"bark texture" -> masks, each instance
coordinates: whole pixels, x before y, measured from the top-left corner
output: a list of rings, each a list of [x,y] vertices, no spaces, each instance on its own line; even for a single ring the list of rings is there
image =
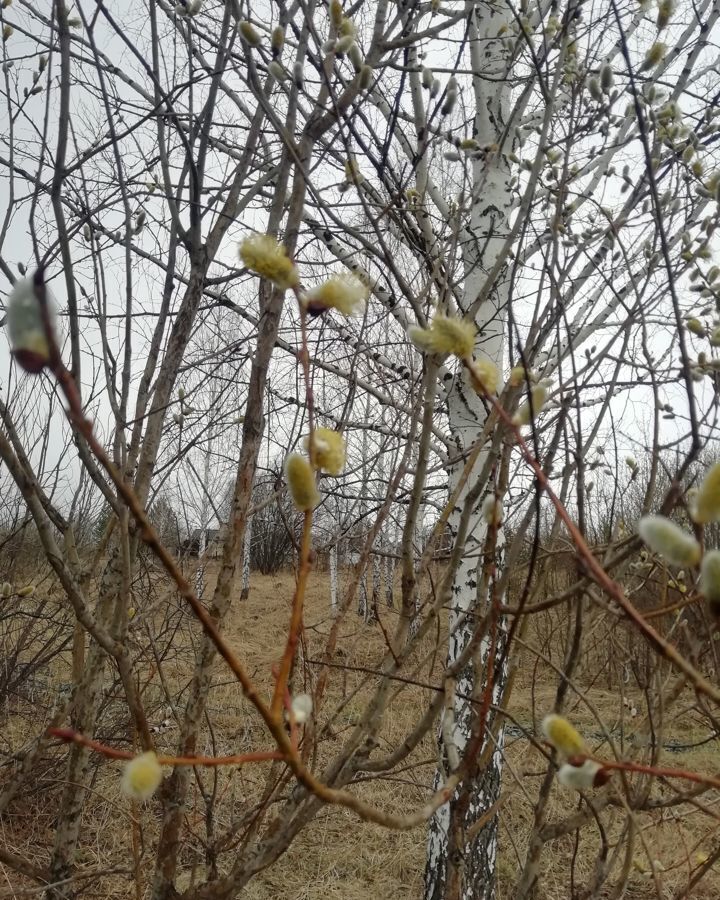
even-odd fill
[[[477,330],[475,358],[490,358],[502,372],[508,293],[507,268],[496,268],[509,228],[511,197],[509,170],[504,155],[510,147],[504,147],[475,162],[469,224],[461,234],[464,270],[463,312],[473,317]],[[430,822],[425,880],[425,900],[491,900],[495,895],[495,869],[497,850],[497,822],[493,816],[483,828],[477,825],[499,795],[502,755],[497,748],[481,771],[475,772]],[[462,513],[470,494],[475,493],[463,556],[454,578],[449,625],[448,665],[453,663],[468,644],[489,607],[487,585],[483,586],[482,569],[487,527],[481,513],[483,498],[493,490],[492,475],[478,492],[478,480],[488,464],[488,453],[482,452],[450,516],[449,529],[453,542],[457,536]],[[501,143],[509,109],[509,90],[504,75],[508,69],[503,43],[494,39],[505,17],[500,8],[484,2],[467,3],[475,112],[474,136],[482,145]],[[464,376],[455,378],[448,393],[449,424],[458,459],[448,472],[451,491],[464,469],[466,457],[486,422],[488,407]],[[476,710],[463,697],[481,697],[486,676],[490,641],[485,634],[471,662],[457,680],[451,726],[448,731],[459,757],[472,737]],[[494,698],[501,696],[505,672],[494,672]],[[452,756],[441,737],[441,757],[446,763]],[[496,273],[488,292],[488,277],[495,268]],[[436,783],[441,784],[444,773],[438,772]]]

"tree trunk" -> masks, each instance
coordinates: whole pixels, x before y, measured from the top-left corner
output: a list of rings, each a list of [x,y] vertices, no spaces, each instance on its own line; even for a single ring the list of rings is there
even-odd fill
[[[252,518],[248,518],[246,525],[246,529],[244,543],[242,585],[240,599],[245,600],[249,598],[250,588],[250,563],[251,553],[252,531]]]
[[[430,823],[425,880],[425,900],[491,900],[495,895],[495,869],[497,849],[497,820],[493,817],[483,828],[472,827],[498,798],[502,756],[498,749],[488,757],[488,764],[462,785],[449,804],[441,808]],[[477,327],[476,358],[490,358],[502,372],[504,336],[509,289],[506,266],[501,269],[484,301],[473,309],[508,235],[511,200],[510,177],[504,154],[511,148],[505,147],[473,162],[473,188],[469,225],[463,244],[464,283],[462,312],[472,315]],[[504,18],[500,8],[484,2],[467,3],[475,111],[474,136],[482,145],[502,142],[509,106],[506,53],[500,40],[493,40]],[[478,495],[471,514],[465,551],[454,578],[449,624],[448,664],[453,663],[471,638],[477,621],[488,609],[489,596],[479,596],[487,526],[481,514],[482,501],[493,489],[492,479]],[[451,491],[464,468],[464,456],[479,435],[487,418],[486,405],[462,374],[454,380],[448,396],[449,425],[459,458],[448,474]],[[470,740],[475,711],[463,697],[481,697],[483,688],[474,675],[486,680],[490,641],[484,637],[473,661],[457,680],[452,735],[459,755]],[[475,487],[488,455],[481,453],[449,519],[449,531],[454,541],[468,492]],[[494,699],[502,695],[505,670],[494,672]],[[478,616],[465,615],[475,609]],[[443,780],[439,771],[436,782]]]
[[[70,748],[66,771],[66,779],[61,801],[53,851],[50,862],[49,879],[56,887],[49,888],[45,896],[50,900],[63,900],[75,896],[75,886],[71,879],[82,819],[90,761],[90,749],[74,743]],[[93,737],[101,704],[106,658],[106,652],[94,641],[88,652],[81,681],[77,683],[71,711],[71,726],[83,735]],[[103,574],[95,616],[104,627],[110,623],[122,583],[122,562],[119,550],[115,545]]]
[[[337,543],[334,543],[329,550],[329,567],[330,589],[330,600],[331,610],[333,614],[337,611],[337,594],[338,572],[338,558]]]

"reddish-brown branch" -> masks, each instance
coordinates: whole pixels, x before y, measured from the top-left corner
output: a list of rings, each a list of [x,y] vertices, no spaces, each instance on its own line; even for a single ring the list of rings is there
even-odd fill
[[[278,751],[255,751],[247,753],[218,757],[196,756],[175,756],[157,755],[158,762],[163,765],[173,766],[196,766],[213,767],[283,759],[284,755]],[[49,728],[48,734],[65,742],[81,745],[111,759],[127,761],[135,757],[135,753],[111,747],[100,742],[86,737],[80,733],[70,728]]]

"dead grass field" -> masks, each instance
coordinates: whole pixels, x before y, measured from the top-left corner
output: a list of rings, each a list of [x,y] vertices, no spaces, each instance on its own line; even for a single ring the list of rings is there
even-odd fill
[[[278,863],[256,877],[241,895],[248,900],[414,900],[422,895],[425,829],[397,833],[366,824],[344,810],[326,809],[299,836]],[[655,876],[663,897],[720,898],[720,872],[710,872],[695,891],[682,893],[691,872],[718,844],[713,819],[688,805],[637,815],[637,836],[627,897],[644,898],[659,896],[648,859],[657,861]],[[94,876],[80,895],[84,897],[120,898],[131,896],[130,808],[119,791],[120,766],[105,761],[99,766],[85,815],[79,871]],[[259,685],[269,691],[271,679],[268,663],[280,655],[292,591],[292,573],[253,577],[249,601],[237,604],[226,631]],[[533,800],[545,771],[544,759],[525,738],[511,734],[507,740],[507,761],[504,772],[499,869],[499,899],[509,900],[522,863],[533,817]],[[365,669],[375,670],[384,644],[379,626],[364,626],[352,611],[344,621],[335,671],[324,712],[340,705],[332,736],[323,746],[328,759],[356,720],[367,694]],[[14,804],[2,824],[0,840],[7,848],[40,865],[47,861],[53,840],[52,796],[60,790],[57,764]],[[200,752],[221,754],[265,747],[263,729],[228,674],[219,666],[210,702],[214,732]],[[577,845],[573,834],[547,845],[543,858],[543,882],[537,900],[561,900],[572,897],[571,870],[577,886],[587,882],[598,845],[598,829],[590,824]],[[424,801],[434,768],[435,742],[427,739],[400,774],[352,787],[373,803],[394,810],[410,810]],[[530,727],[551,708],[556,683],[548,666],[536,666],[531,651],[523,651],[510,711],[516,721]],[[331,624],[327,578],[319,572],[311,579],[306,608],[303,660],[317,659]],[[238,814],[263,782],[259,768],[246,767],[218,772],[219,827]],[[414,686],[399,694],[380,736],[388,746],[406,734],[423,709],[430,692]],[[664,764],[718,774],[718,745],[712,741],[689,751],[664,755]],[[586,692],[597,713],[616,730],[623,724],[630,739],[633,721],[619,722],[619,693],[598,683]],[[144,849],[142,872],[146,897],[160,806],[155,800],[139,811]],[[35,724],[31,710],[15,710],[6,723],[5,743],[20,750]],[[691,744],[707,733],[684,714],[681,700],[671,728],[662,737]],[[549,820],[558,822],[578,809],[579,796],[555,784],[552,789]],[[586,703],[573,699],[567,713],[590,736],[599,729]],[[182,889],[202,879],[205,862],[188,851],[183,858]],[[0,897],[26,896],[16,877],[0,867]],[[167,668],[166,677],[181,690],[189,676],[181,655]],[[611,850],[617,838],[620,814],[607,808],[601,816]],[[441,661],[427,657],[418,664],[417,680],[430,685]],[[204,806],[198,789],[188,816],[189,828],[202,831]],[[158,748],[173,753],[175,733],[171,731],[159,737]],[[710,791],[700,799],[703,807],[717,813],[718,797]],[[395,611],[381,607],[384,626],[393,630]],[[60,681],[66,660],[60,660],[55,675]],[[303,671],[310,677],[314,666],[307,662]],[[659,796],[665,789],[659,784],[652,789]]]

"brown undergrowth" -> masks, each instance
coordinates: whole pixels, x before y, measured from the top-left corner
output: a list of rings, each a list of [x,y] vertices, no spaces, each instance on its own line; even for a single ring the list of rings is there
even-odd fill
[[[399,833],[361,822],[345,809],[324,810],[297,838],[277,864],[258,875],[242,893],[249,900],[317,900],[321,898],[410,900],[422,895],[425,829]],[[510,710],[512,728],[507,733],[499,866],[499,899],[509,900],[524,859],[538,790],[546,770],[546,760],[525,736],[552,707],[560,659],[554,642],[567,626],[567,613],[538,615],[525,635]],[[124,898],[134,895],[131,817],[141,822],[140,896],[148,897],[159,810],[158,799],[134,810],[120,792],[120,765],[97,758],[76,870],[80,897]],[[714,818],[718,797],[709,790],[696,802],[637,814],[627,897],[697,897],[720,897],[720,876],[710,872],[696,889],[686,890],[691,874],[717,846]],[[632,757],[644,720],[645,704],[624,632],[605,636],[617,664],[604,670],[599,649],[583,663],[567,706],[567,714],[583,731],[593,752],[612,757],[608,740]],[[362,711],[384,646],[383,627],[364,624],[352,610],[344,619],[325,702],[318,716],[319,729],[334,714],[320,744],[319,765],[334,754]],[[217,860],[220,869],[243,838],[244,829],[229,830],[252,809],[267,770],[265,765],[198,771],[188,816],[180,889],[199,883],[211,862],[202,850],[207,796],[216,796],[215,830],[228,833],[226,852]],[[273,685],[269,663],[281,655],[292,590],[292,573],[253,577],[249,600],[236,605],[225,632],[260,688],[269,696]],[[542,859],[541,900],[570,897],[589,881],[603,835],[610,857],[619,843],[617,867],[621,867],[628,836],[622,832],[623,806],[610,804],[599,816],[603,831],[592,820],[578,836],[572,832],[547,843]],[[39,766],[37,778],[13,802],[1,825],[0,840],[9,851],[42,868],[47,862],[53,841],[55,800],[61,788],[65,747],[56,747]],[[218,663],[201,753],[216,755],[269,748],[265,730],[227,671]],[[376,805],[395,811],[414,808],[424,802],[435,765],[435,741],[429,736],[398,772],[356,784],[352,789]],[[692,696],[682,696],[662,732],[663,764],[716,774],[717,743],[703,742],[709,731],[696,715]],[[432,638],[416,660],[415,684],[403,687],[380,732],[379,753],[401,741],[425,708],[442,666]],[[37,726],[36,712],[58,701],[58,685],[67,680],[68,653],[64,650],[49,669],[49,686],[30,699],[27,695],[8,698],[4,708],[3,753],[21,752]],[[315,572],[308,588],[301,662],[294,674],[293,691],[312,686],[331,622],[327,575]],[[180,705],[192,665],[188,653],[198,632],[186,619],[176,634],[187,650],[167,656],[162,670],[173,701]],[[121,701],[110,693],[100,731],[103,740],[126,749],[134,740]],[[144,668],[144,689],[151,722],[163,721],[170,712],[161,694],[156,667],[149,661]],[[554,782],[547,811],[548,823],[560,823],[579,809],[580,797]],[[0,865],[0,897],[22,897],[38,886]],[[158,750],[174,752],[177,732],[172,728],[157,735]],[[382,604],[379,609],[385,632],[393,632],[397,611]],[[659,781],[650,788],[654,799],[671,795],[668,787]],[[141,628],[144,611],[139,607],[137,628]],[[160,605],[146,612],[157,619]]]

